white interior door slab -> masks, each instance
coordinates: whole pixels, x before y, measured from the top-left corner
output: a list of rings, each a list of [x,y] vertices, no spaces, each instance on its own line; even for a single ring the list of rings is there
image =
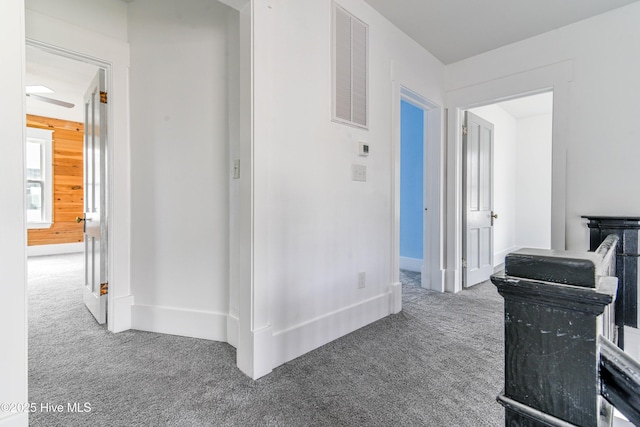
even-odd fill
[[[107,254],[106,181],[106,148],[107,126],[106,83],[105,71],[100,69],[86,93],[84,100],[84,110],[85,116],[84,133],[84,218],[78,218],[84,221],[85,259],[85,276],[84,303],[95,318],[98,323],[102,324],[106,322],[108,284],[107,269]]]
[[[494,131],[493,124],[469,112],[466,112],[463,145],[464,160],[463,195],[463,253],[465,257],[463,263],[463,282],[466,287],[488,280],[493,271],[493,197],[493,149]]]

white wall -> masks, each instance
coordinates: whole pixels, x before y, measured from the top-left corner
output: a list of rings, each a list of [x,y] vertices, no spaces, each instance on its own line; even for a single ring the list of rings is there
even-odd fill
[[[109,70],[107,85],[109,94],[109,160],[112,167],[110,190],[111,206],[108,225],[110,231],[109,260],[109,303],[108,308],[109,330],[116,332],[131,328],[130,307],[133,299],[130,293],[130,214],[129,113],[128,78],[129,56],[129,46],[123,38],[122,28],[126,27],[126,16],[119,7],[114,7],[107,1],[98,0],[90,2],[68,2],[64,0],[45,2],[29,0],[26,5],[26,36],[32,41],[54,46],[83,56],[100,60]],[[101,18],[100,28],[115,28],[109,35],[94,31],[95,24],[85,18],[96,14]],[[57,18],[64,15],[64,20]]]
[[[190,0],[178,2],[170,0],[139,0],[129,5],[129,37],[131,48],[132,228],[132,279],[135,302],[132,313],[133,328],[209,339],[226,340],[227,316],[229,309],[229,146],[228,84],[227,35],[228,6],[207,0]]]
[[[640,170],[637,166],[640,150],[636,123],[640,110],[638,78],[640,74],[640,56],[628,54],[636,49],[636,41],[640,39],[640,3],[633,4],[563,28],[447,66],[447,87],[449,91],[461,90],[506,77],[515,77],[525,72],[565,61],[572,63],[572,78],[569,91],[560,96],[554,91],[554,147],[556,131],[561,129],[566,138],[566,249],[583,250],[588,249],[588,231],[580,215],[592,214],[609,215],[637,215],[640,211],[640,199],[629,192],[633,183],[640,182]],[[559,110],[567,117],[560,122],[556,118]]]
[[[24,129],[25,123],[23,82],[24,52],[24,5],[22,0],[0,3],[0,94],[0,114],[3,119],[0,122],[0,137],[3,142],[0,146],[0,193],[3,199],[0,215],[0,275],[2,282],[0,289],[0,365],[0,402],[15,403],[28,402],[27,391],[27,309],[26,286],[26,238],[24,178]],[[0,426],[27,426],[29,417],[24,413],[19,414],[0,411]]]
[[[494,211],[499,216],[494,222],[494,266],[502,264],[506,254],[516,249],[516,228],[517,220],[516,216],[517,194],[520,190],[517,186],[517,179],[519,169],[521,165],[517,163],[518,128],[516,119],[498,105],[494,104],[469,110],[473,113],[494,124]]]
[[[369,91],[370,128],[363,130],[331,122],[331,0],[304,2],[295,0],[269,2],[264,18],[269,29],[268,40],[261,38],[256,53],[264,67],[255,69],[256,98],[254,155],[256,260],[255,287],[268,294],[268,307],[258,313],[263,324],[254,324],[255,329],[272,327],[273,340],[264,348],[273,348],[273,367],[389,314],[389,294],[393,279],[391,246],[393,203],[393,163],[394,102],[401,101],[393,96],[392,69],[397,83],[405,86],[436,103],[443,102],[443,65],[361,0],[343,0],[338,3],[370,26]],[[355,163],[367,165],[367,179],[365,183],[351,181],[351,165]],[[357,157],[357,141],[369,142],[371,153],[367,158]],[[357,289],[358,272],[366,272],[366,288]]]
[[[516,162],[517,166],[515,203],[516,209],[516,246],[547,249],[551,248],[551,172],[552,136],[552,115],[548,114],[517,119],[517,145]]]
[[[48,16],[75,26],[83,26],[98,34],[123,41],[127,41],[127,21],[126,19],[127,7],[126,3],[122,1],[106,0],[89,0],[85,1],[69,0],[26,0],[27,8],[41,13]]]

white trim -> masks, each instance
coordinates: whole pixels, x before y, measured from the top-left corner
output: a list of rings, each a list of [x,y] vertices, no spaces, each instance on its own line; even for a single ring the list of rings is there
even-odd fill
[[[128,43],[66,23],[59,19],[26,9],[27,44],[55,54],[92,64],[107,70],[107,89],[110,93],[108,107],[108,142],[107,159],[110,170],[107,183],[109,204],[107,209],[109,246],[108,251],[108,275],[110,291],[108,295],[108,330],[114,331],[113,324],[117,323],[122,327],[123,323],[116,320],[114,298],[126,296],[130,293],[131,233],[131,207],[129,116],[129,97],[128,72],[130,63]]]
[[[396,314],[402,311],[402,282],[396,282],[391,284],[389,293],[390,297],[390,314]]]
[[[566,148],[569,136],[570,96],[570,83],[573,78],[573,63],[569,60],[498,78],[447,92],[448,126],[447,178],[447,219],[446,242],[451,242],[447,249],[446,281],[445,285],[447,292],[458,292],[462,290],[462,147],[462,136],[463,110],[553,90],[554,97],[553,116],[552,169],[552,222],[551,226],[552,248],[561,250],[565,249],[566,193]]]
[[[399,256],[399,266],[401,270],[406,270],[414,272],[422,273],[423,259],[419,259]]]
[[[273,351],[274,345],[272,328],[271,326],[267,326],[252,332],[254,357],[252,372],[252,379],[258,379],[272,372],[273,368],[281,364],[274,364],[273,357],[274,352]]]
[[[249,2],[251,0],[219,0],[221,4],[222,3],[234,9],[239,11],[243,9]]]
[[[504,250],[498,251],[494,253],[493,266],[494,268],[504,263],[506,255],[519,249],[521,248],[517,246],[512,247]]]
[[[386,293],[299,324],[273,334],[273,366],[278,366],[298,357],[354,331],[389,315],[390,299],[390,294]]]
[[[393,144],[391,146],[391,181],[392,209],[391,215],[392,221],[391,227],[392,233],[391,242],[391,283],[399,282],[400,256],[400,148],[401,138],[400,131],[401,101],[404,100],[422,109],[425,113],[424,152],[424,201],[425,213],[424,220],[423,253],[424,261],[421,268],[422,276],[421,287],[444,292],[444,282],[442,273],[444,248],[443,211],[443,205],[442,200],[444,196],[441,177],[442,163],[442,107],[403,85],[401,79],[395,77],[395,64],[392,64],[391,74],[392,86],[392,113]]]
[[[111,331],[115,333],[131,329],[132,317],[132,307],[134,303],[134,297],[131,295],[127,295],[129,296],[114,298],[113,301],[114,306],[113,311],[115,314],[111,327]]]
[[[28,426],[28,413],[13,413],[7,416],[0,417],[0,427],[24,427]]]
[[[32,257],[54,255],[63,254],[80,253],[84,252],[84,242],[75,242],[77,243],[53,244],[47,245],[43,245],[27,246],[27,256]]]
[[[238,347],[239,323],[239,318],[232,314],[227,314],[227,328],[226,332],[227,338],[227,342],[232,346],[236,348]]]
[[[176,308],[156,306],[138,305],[133,304],[131,308],[131,329],[174,335],[225,342],[227,341],[227,314],[205,311],[188,310]]]
[[[26,127],[25,147],[28,142],[37,143],[41,145],[43,149],[42,153],[44,158],[41,162],[44,169],[44,188],[42,189],[44,193],[43,197],[44,201],[42,208],[42,213],[43,221],[33,222],[27,221],[27,229],[42,229],[51,227],[53,218],[53,151],[52,147],[53,141],[53,130],[29,127]],[[27,160],[25,156],[25,177],[27,170],[26,164]]]
[[[48,221],[44,222],[27,222],[27,229],[46,229],[50,228],[53,224],[52,222]]]

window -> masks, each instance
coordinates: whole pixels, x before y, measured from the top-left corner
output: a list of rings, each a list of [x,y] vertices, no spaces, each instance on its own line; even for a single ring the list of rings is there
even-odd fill
[[[364,23],[335,4],[334,10],[333,31],[333,120],[365,128],[368,128],[368,26]]]
[[[43,129],[27,128],[26,133],[26,206],[27,224],[28,228],[47,228],[51,226],[52,222],[52,199],[52,137],[53,131]]]

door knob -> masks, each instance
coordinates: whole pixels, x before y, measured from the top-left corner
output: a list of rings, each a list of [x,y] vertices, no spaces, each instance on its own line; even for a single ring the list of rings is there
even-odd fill
[[[75,221],[78,223],[83,222],[81,221],[85,221],[85,218],[80,217],[76,217]]]
[[[498,214],[492,213],[491,216],[493,219],[497,219],[498,218]]]

